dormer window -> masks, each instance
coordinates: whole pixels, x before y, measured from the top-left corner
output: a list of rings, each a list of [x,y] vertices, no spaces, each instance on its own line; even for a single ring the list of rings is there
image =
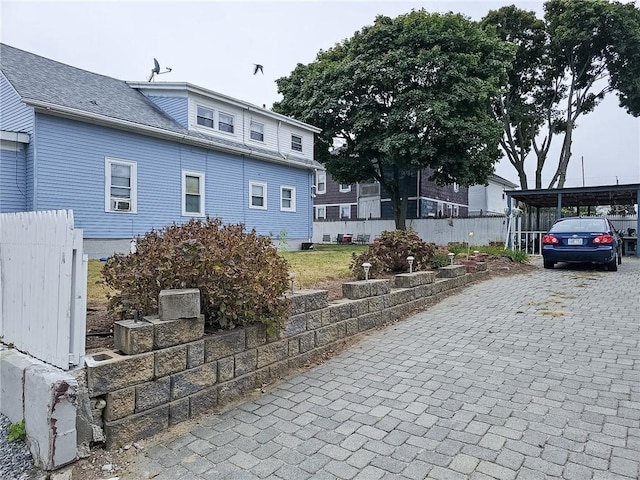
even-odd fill
[[[251,139],[256,141],[263,142],[264,140],[264,124],[253,121],[251,121],[250,128],[250,137]]]
[[[214,110],[200,106],[197,106],[197,124],[210,128],[214,128]]]

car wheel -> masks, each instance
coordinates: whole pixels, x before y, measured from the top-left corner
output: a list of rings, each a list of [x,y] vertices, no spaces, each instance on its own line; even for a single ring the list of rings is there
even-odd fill
[[[618,259],[619,257],[617,253],[614,259],[610,262],[607,265],[608,271],[612,271],[613,272],[617,271],[618,267]]]
[[[545,269],[553,269],[555,264],[555,262],[548,260],[543,260],[543,265]]]

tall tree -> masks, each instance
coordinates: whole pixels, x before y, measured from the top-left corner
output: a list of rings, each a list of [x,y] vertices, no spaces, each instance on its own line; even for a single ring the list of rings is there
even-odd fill
[[[500,144],[507,158],[517,171],[521,188],[528,189],[528,182],[525,161],[533,149],[537,158],[535,181],[535,188],[542,188],[542,171],[554,134],[561,130],[563,123],[555,106],[563,94],[565,88],[563,83],[558,81],[550,63],[548,53],[548,38],[544,21],[537,18],[535,12],[522,10],[512,5],[488,13],[483,19],[481,23],[484,28],[494,30],[501,39],[517,46],[515,59],[508,73],[508,86],[495,101],[494,108],[495,115],[503,123],[503,131]],[[538,134],[546,128],[544,136]]]
[[[395,18],[378,16],[372,26],[365,27],[350,38],[326,51],[321,51],[314,62],[296,67],[290,76],[278,79],[277,86],[284,99],[274,105],[274,110],[323,128],[316,144],[316,158],[325,164],[332,176],[343,184],[376,179],[390,195],[397,229],[405,229],[409,182],[412,175],[429,166],[434,172],[430,179],[440,184],[458,183],[466,186],[485,182],[500,154],[498,144],[502,126],[491,113],[491,104],[505,82],[514,49],[492,33],[485,31],[476,23],[458,14],[430,14],[421,9]],[[343,144],[339,149],[330,149],[336,138]]]
[[[524,163],[533,148],[537,161],[534,188],[542,188],[542,173],[554,135],[565,133],[555,173],[548,187],[564,187],[572,147],[573,133],[580,116],[591,112],[608,92],[617,91],[621,106],[636,117],[640,111],[640,11],[634,5],[602,0],[549,0],[545,5],[545,21],[537,19],[534,13],[521,10],[513,6],[490,12],[481,22],[486,29],[495,29],[500,38],[517,46],[516,59],[509,73],[508,89],[496,101],[495,112],[504,125],[501,145],[507,157],[517,170],[522,189],[529,188]]]
[[[640,11],[631,3],[626,4],[601,0],[550,0],[545,5],[545,17],[550,38],[550,57],[556,70],[565,76],[567,87],[564,110],[565,134],[557,169],[548,187],[562,188],[566,180],[566,172],[571,156],[573,133],[579,117],[592,111],[610,91],[617,91],[621,105],[634,116],[640,115]]]

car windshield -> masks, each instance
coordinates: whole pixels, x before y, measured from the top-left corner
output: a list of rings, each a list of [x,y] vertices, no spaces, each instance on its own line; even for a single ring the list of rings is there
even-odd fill
[[[605,220],[594,218],[577,218],[573,219],[562,220],[554,225],[549,231],[550,233],[557,232],[604,232],[608,230]]]

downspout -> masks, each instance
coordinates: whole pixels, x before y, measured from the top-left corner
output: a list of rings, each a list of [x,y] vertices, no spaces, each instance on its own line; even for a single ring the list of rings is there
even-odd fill
[[[37,151],[37,134],[38,130],[37,126],[38,120],[38,116],[34,110],[34,115],[33,138],[33,170],[32,174],[33,178],[31,210],[33,211],[37,211],[37,194],[38,190],[37,179],[38,178],[37,171],[38,158]]]

